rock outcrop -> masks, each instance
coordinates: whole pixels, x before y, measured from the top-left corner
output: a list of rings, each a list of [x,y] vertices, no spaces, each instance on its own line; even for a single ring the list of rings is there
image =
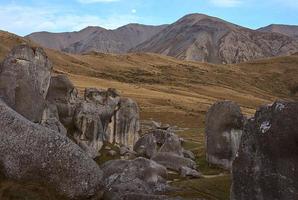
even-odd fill
[[[237,153],[239,145],[241,138],[244,121],[244,116],[242,115],[240,107],[236,103],[229,101],[225,101],[221,102],[217,102],[208,110],[206,118],[206,157],[208,162],[214,164],[219,165],[227,169],[231,169],[232,163]]]
[[[276,102],[272,105],[264,106],[259,109],[253,118],[249,119],[245,126],[238,154],[233,164],[233,182],[231,200],[264,200],[271,199],[286,200],[298,198],[298,184],[297,180],[298,174],[298,108],[298,102]]]
[[[46,99],[50,103],[50,107],[54,107],[56,106],[58,114],[58,118],[61,123],[68,129],[73,129],[74,127],[73,119],[75,111],[77,104],[81,101],[78,97],[78,92],[77,90],[72,83],[68,78],[66,75],[59,75],[51,77],[51,80],[48,92]]]
[[[104,199],[118,200],[127,198],[127,195],[153,195],[162,192],[166,191],[169,187],[166,182],[167,174],[166,168],[162,166],[151,160],[143,158],[139,158],[130,161],[126,160],[115,160],[109,161],[100,166],[105,176],[103,177],[106,188],[104,195]]]
[[[0,100],[0,169],[3,174],[9,178],[28,181],[39,181],[52,187],[60,193],[70,198],[87,197],[93,196],[102,191],[102,172],[96,163],[92,159],[67,137],[37,124],[31,122],[20,115],[10,108]]]
[[[32,48],[27,45],[21,45],[16,47],[15,47],[5,59],[1,65],[0,74],[0,98],[12,108],[28,119],[34,122],[40,122],[42,117],[45,106],[45,98],[47,94],[50,82],[52,65],[42,48]]]
[[[134,144],[136,143],[139,138],[140,125],[139,118],[139,108],[137,104],[132,99],[128,98],[121,98],[119,102],[119,108],[116,112],[115,116],[112,119],[110,126],[111,127],[109,136],[110,136],[109,140],[111,143],[115,143],[129,147],[131,149],[133,149]]]
[[[193,153],[189,151],[184,150],[181,144],[181,140],[177,135],[173,133],[169,127],[165,128],[154,125],[153,129],[150,130],[143,136],[137,141],[134,147],[134,151],[139,155],[137,156],[143,156],[149,158],[154,161],[168,169],[178,172],[183,177],[189,176],[194,177],[200,177],[201,173],[196,170],[196,164],[193,160],[195,157]]]

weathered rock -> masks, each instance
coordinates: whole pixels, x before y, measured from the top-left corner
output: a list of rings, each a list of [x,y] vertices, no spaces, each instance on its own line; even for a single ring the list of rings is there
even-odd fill
[[[156,139],[157,144],[161,145],[165,143],[166,139],[170,136],[171,132],[165,130],[159,129],[153,129],[149,131],[148,134],[151,134],[149,133],[153,134],[153,135]]]
[[[76,130],[73,134],[73,136],[78,145],[87,152],[90,157],[94,158],[98,156],[99,151],[103,145],[105,134],[105,125],[101,119],[103,113],[97,105],[93,103],[82,102],[77,108],[75,112],[74,118],[74,122]],[[112,116],[113,110],[111,114]],[[104,109],[104,107],[101,108]]]
[[[259,200],[276,199],[281,200],[298,199],[298,184],[297,180],[298,174],[298,102],[277,102],[272,105],[266,106],[259,109],[253,118],[249,119],[245,126],[238,154],[233,164],[233,173],[232,200]]]
[[[27,45],[20,45],[15,47],[5,59],[1,65],[0,70],[0,98],[16,111],[28,119],[34,122],[40,122],[42,117],[43,112],[45,105],[45,97],[47,94],[51,76],[52,65],[42,48],[32,48]]]
[[[108,153],[109,155],[114,157],[115,156],[117,155],[117,152],[113,150],[110,150]]]
[[[48,92],[46,100],[50,102],[50,104],[57,106],[58,114],[58,118],[65,127],[69,129],[72,129],[74,125],[73,122],[73,117],[75,112],[76,106],[80,101],[78,97],[78,92],[77,90],[71,82],[66,75],[58,75],[51,78],[50,86]]]
[[[107,188],[104,197],[107,199],[123,199],[122,197],[126,195],[136,193],[141,194],[145,194],[149,195],[164,191],[168,187],[165,180],[167,176],[167,172],[166,168],[162,166],[151,160],[143,158],[138,158],[132,161],[122,160],[114,160],[104,163],[101,167],[104,173],[104,182]]]
[[[202,174],[196,170],[192,169],[188,167],[183,166],[183,167],[180,168],[180,173],[181,177],[186,177],[188,176],[198,178],[202,177]]]
[[[188,150],[183,149],[183,154],[185,158],[189,158],[193,160],[195,160],[195,156],[193,152]]]
[[[138,140],[134,146],[134,151],[137,152],[138,155],[141,156],[149,158],[153,157],[157,152],[157,145],[155,137],[154,138],[153,134],[146,134]]]
[[[182,148],[180,140],[178,136],[172,133],[171,134],[170,133],[161,147],[160,146],[159,152],[163,152],[172,153],[183,157],[183,148]]]
[[[153,160],[169,169],[179,172],[180,172],[182,166],[183,167],[187,167],[192,169],[196,169],[196,163],[190,159],[179,156],[175,154],[171,153],[159,152],[161,153],[157,153],[152,159]]]
[[[220,165],[226,169],[230,169],[233,161],[237,153],[242,133],[243,126],[244,122],[244,118],[241,112],[240,108],[236,103],[229,101],[225,101],[221,102],[217,102],[208,110],[206,118],[206,157],[208,162],[214,164]]]
[[[23,117],[7,106],[2,102],[0,102],[0,169],[3,174],[9,178],[18,180],[33,181],[39,181],[52,187],[62,194],[70,198],[78,198],[76,197],[86,198],[92,196],[101,191],[102,172],[95,162],[86,155],[79,147],[66,137],[56,132],[39,125],[31,122]]]
[[[50,118],[41,122],[41,125],[45,127],[55,131],[61,134],[62,135],[66,136],[67,135],[67,131],[66,129],[57,118]]]
[[[138,106],[132,99],[128,98],[121,98],[119,104],[119,109],[116,114],[114,118],[112,120],[110,133],[110,137],[109,141],[112,143],[116,143],[122,145],[124,145],[132,149],[134,145],[139,138],[140,125],[139,120],[139,108]]]

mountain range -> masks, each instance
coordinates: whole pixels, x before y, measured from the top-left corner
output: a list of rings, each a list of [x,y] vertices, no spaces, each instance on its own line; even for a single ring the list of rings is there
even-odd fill
[[[190,14],[169,25],[151,26],[136,24],[129,24],[114,30],[109,30],[99,27],[88,27],[78,32],[56,33],[43,32],[33,33],[26,37],[44,47],[77,54],[90,52],[113,53],[121,54],[129,52],[147,52],[156,53],[173,57],[184,60],[226,64],[243,62],[263,58],[288,55],[298,52],[298,30],[297,26],[279,25],[272,25],[256,30],[249,29],[223,20],[218,18],[200,14]]]

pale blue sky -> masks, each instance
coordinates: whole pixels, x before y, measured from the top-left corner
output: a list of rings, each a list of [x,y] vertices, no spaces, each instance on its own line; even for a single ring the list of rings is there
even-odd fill
[[[0,29],[15,33],[19,35],[25,35],[32,32],[41,31],[61,32],[66,31],[76,31],[88,26],[99,26],[110,29],[113,29],[129,23],[138,23],[155,25],[172,23],[188,13],[201,13],[221,18],[234,23],[254,29],[274,23],[277,24],[287,24],[298,25],[298,0],[70,0],[66,1],[58,0],[50,0],[46,1],[38,0],[0,0]]]

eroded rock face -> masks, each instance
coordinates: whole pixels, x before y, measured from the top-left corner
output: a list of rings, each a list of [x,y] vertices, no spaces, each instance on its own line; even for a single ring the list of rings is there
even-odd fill
[[[73,122],[73,118],[74,114],[77,104],[81,101],[78,97],[78,92],[77,90],[71,82],[66,75],[56,75],[58,76],[53,76],[51,79],[50,85],[46,99],[51,103],[49,104],[55,105],[57,108],[59,121],[68,129],[72,129],[74,125]]]
[[[115,118],[113,118],[112,125],[114,125],[112,129],[111,128],[111,132],[110,136],[113,138],[110,138],[110,142],[115,143],[129,147],[131,149],[133,149],[134,144],[136,143],[139,138],[140,125],[139,118],[139,108],[137,104],[132,99],[128,98],[121,98],[119,104],[119,109],[116,113]]]
[[[180,171],[182,167],[186,167],[192,169],[196,169],[196,163],[190,159],[188,158],[184,158],[184,157],[171,153],[162,152],[158,153],[151,159],[158,163],[164,166],[169,169],[179,172],[181,172]]]
[[[298,174],[298,123],[298,102],[277,102],[272,105],[262,107],[258,110],[253,118],[249,119],[245,126],[238,154],[233,164],[233,173],[232,200],[264,200],[271,199],[286,200],[298,198],[298,184],[297,180]]]
[[[114,116],[118,106],[119,98],[109,95],[108,91],[103,91],[95,89],[85,89],[85,101],[81,102],[77,107],[75,111],[74,118],[75,132],[74,130],[73,136],[77,143],[93,158],[99,155],[98,152],[102,147],[104,141],[108,141],[109,136],[108,131],[108,127],[111,122],[113,116]]]
[[[209,163],[220,165],[226,169],[230,169],[233,161],[237,153],[242,133],[243,126],[244,122],[244,116],[242,115],[240,107],[236,103],[229,101],[225,101],[216,103],[208,110],[206,118],[206,156]]]
[[[56,132],[33,123],[23,117],[10,108],[0,100],[0,169],[3,174],[9,178],[18,180],[35,181],[39,181],[52,187],[62,194],[70,198],[86,198],[94,195],[102,191],[102,172],[96,163],[90,157],[68,138]]]
[[[45,105],[45,98],[47,94],[50,82],[52,65],[42,48],[32,48],[27,45],[20,45],[15,47],[5,59],[1,65],[0,82],[0,96],[2,100],[19,113],[28,119],[34,122],[40,122],[42,117],[43,112]]]
[[[133,148],[135,152],[137,152],[138,155],[143,156],[147,158],[150,158],[154,156],[157,152],[157,145],[156,138],[152,135],[154,134],[146,134],[137,141]]]
[[[166,152],[175,154],[179,156],[184,156],[183,152],[183,148],[182,148],[180,140],[178,136],[172,133],[169,133],[167,138],[166,138],[164,143],[162,145],[159,150],[159,152]]]
[[[109,161],[103,164],[101,168],[104,174],[104,182],[107,188],[106,188],[104,196],[105,199],[123,199],[128,195],[138,194],[139,195],[150,195],[165,191],[168,186],[167,186],[165,178],[167,178],[167,172],[166,168],[162,166],[151,160],[143,158],[139,158],[130,161],[126,160],[115,160]]]

